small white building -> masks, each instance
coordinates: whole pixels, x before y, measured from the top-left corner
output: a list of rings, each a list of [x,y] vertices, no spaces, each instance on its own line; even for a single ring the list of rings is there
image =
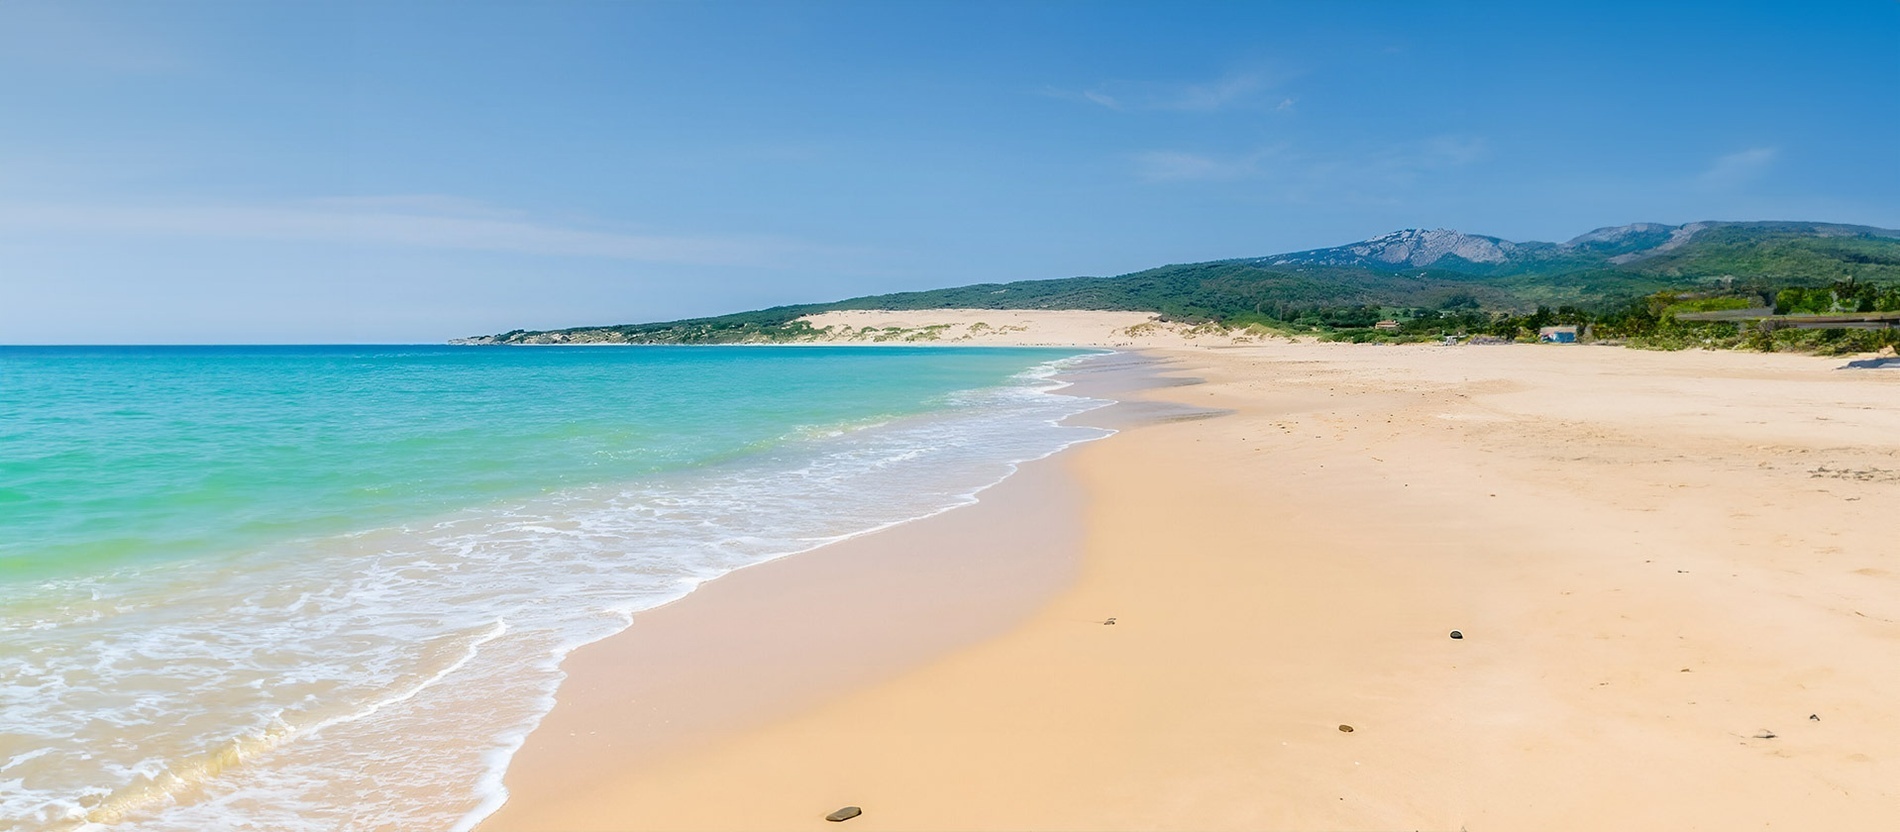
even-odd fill
[[[1565,325],[1561,326],[1547,326],[1539,329],[1539,341],[1551,343],[1576,343],[1578,336],[1578,327],[1574,325]]]

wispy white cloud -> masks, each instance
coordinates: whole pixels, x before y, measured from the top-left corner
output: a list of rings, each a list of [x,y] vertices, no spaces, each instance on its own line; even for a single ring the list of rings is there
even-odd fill
[[[1185,85],[1176,90],[1164,90],[1155,100],[1156,108],[1194,111],[1211,111],[1221,109],[1247,99],[1265,86],[1265,80],[1258,72],[1229,75],[1209,83]]]
[[[199,203],[189,204],[117,203],[0,203],[0,232],[58,232],[109,237],[124,235],[317,242],[354,246],[388,246],[703,265],[766,266],[849,254],[848,250],[774,236],[653,234],[618,228],[551,223],[482,203],[453,197],[423,195],[337,198],[262,204]]]
[[[1488,145],[1481,137],[1447,135],[1394,144],[1359,152],[1308,151],[1284,144],[1259,147],[1236,153],[1214,153],[1174,150],[1154,150],[1133,154],[1134,174],[1141,180],[1154,183],[1204,181],[1265,180],[1295,191],[1305,192],[1328,188],[1388,189],[1410,185],[1422,174],[1475,164],[1488,153]]]
[[[1481,160],[1488,152],[1490,146],[1480,137],[1457,135],[1434,136],[1410,146],[1399,146],[1389,153],[1387,161],[1395,166],[1424,170],[1465,166]]]
[[[1091,103],[1112,110],[1211,112],[1242,107],[1256,107],[1278,110],[1290,110],[1292,99],[1283,97],[1277,106],[1262,99],[1262,94],[1273,87],[1272,79],[1264,72],[1251,71],[1231,73],[1205,82],[1171,83],[1140,81],[1109,81],[1082,90],[1069,90],[1053,87],[1042,89],[1041,94],[1051,97]]]
[[[1134,155],[1138,174],[1142,179],[1152,182],[1165,182],[1189,180],[1228,179],[1246,175],[1251,171],[1239,160],[1217,158],[1210,155],[1179,151],[1147,151]]]
[[[1777,147],[1756,147],[1718,156],[1698,178],[1703,185],[1714,187],[1735,187],[1757,178],[1776,161],[1779,152]]]
[[[139,74],[176,70],[188,64],[181,52],[102,8],[50,2],[0,2],[0,61],[15,61],[44,66]]]
[[[322,210],[349,213],[385,214],[389,213],[433,215],[523,220],[527,218],[526,212],[506,208],[479,200],[443,194],[383,194],[333,197],[319,197],[298,201],[292,205]]]
[[[1251,178],[1266,175],[1272,170],[1267,163],[1278,154],[1278,148],[1261,148],[1244,154],[1220,154],[1165,150],[1148,151],[1134,155],[1137,176],[1145,181],[1159,183],[1193,181],[1225,181]]]

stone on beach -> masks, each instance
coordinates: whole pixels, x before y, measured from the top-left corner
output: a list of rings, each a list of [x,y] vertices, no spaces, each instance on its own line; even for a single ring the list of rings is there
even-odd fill
[[[856,806],[846,806],[831,813],[825,816],[825,820],[833,822],[842,822],[858,816],[862,814],[862,810]]]

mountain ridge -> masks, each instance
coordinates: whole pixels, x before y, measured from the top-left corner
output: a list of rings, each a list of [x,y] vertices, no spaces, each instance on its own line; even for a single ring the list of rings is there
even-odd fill
[[[1802,229],[1814,236],[1848,236],[1859,234],[1900,238],[1900,231],[1861,226],[1820,223],[1699,221],[1677,225],[1643,222],[1597,228],[1563,242],[1519,241],[1446,229],[1404,229],[1340,246],[1243,259],[1260,265],[1321,265],[1403,269],[1434,267],[1457,271],[1490,272],[1501,266],[1531,267],[1555,261],[1602,254],[1615,266],[1681,248],[1703,231],[1718,228]]]
[[[800,316],[831,310],[961,308],[1147,311],[1172,320],[1225,323],[1362,320],[1379,309],[1452,310],[1498,314],[1522,313],[1539,306],[1614,309],[1655,293],[1722,294],[1772,305],[1775,292],[1790,287],[1817,287],[1844,280],[1900,285],[1900,230],[1834,223],[1701,221],[1676,225],[1644,222],[1597,228],[1560,243],[1510,240],[1443,229],[1404,229],[1346,245],[1274,255],[1162,266],[1111,277],[1078,277],[980,284],[777,307],[706,318],[535,331],[521,330],[452,341],[467,344],[602,343],[723,343],[798,339],[810,335],[798,326]]]

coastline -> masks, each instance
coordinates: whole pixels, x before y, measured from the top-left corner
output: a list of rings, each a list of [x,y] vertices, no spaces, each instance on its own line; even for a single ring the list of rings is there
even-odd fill
[[[638,614],[630,629],[568,655],[556,705],[515,755],[507,772],[508,801],[476,829],[586,829],[568,809],[597,803],[613,791],[620,774],[659,763],[675,754],[781,721],[856,689],[877,685],[953,649],[1002,635],[1074,580],[1079,551],[1079,493],[1060,456],[1029,463],[970,506],[723,575],[676,602]],[[979,545],[982,557],[966,560],[947,540]]]
[[[1070,459],[1080,442],[1053,455],[1019,464],[1017,472],[977,495],[977,502],[722,575],[669,604],[639,613],[626,631],[568,654],[556,705],[512,758],[505,781],[509,799],[476,829],[567,829],[588,823],[567,810],[597,802],[623,771],[664,762],[679,753],[781,720],[860,688],[882,683],[948,653],[1006,634],[1074,582],[1080,560],[1083,504]],[[1058,394],[1108,399],[1160,384],[1153,359],[1125,353],[1099,355],[1061,371]],[[1065,421],[1111,430],[1195,408],[1152,408],[1117,401]]]
[[[822,357],[781,351],[557,356],[397,347],[275,351],[275,355],[189,353],[132,362],[54,355],[21,401],[47,404],[23,425],[52,424],[48,449],[96,447],[88,465],[58,461],[76,506],[125,494],[152,495],[103,528],[163,531],[167,522],[209,540],[237,537],[243,517],[267,517],[287,530],[303,509],[346,530],[91,570],[24,583],[0,663],[16,669],[1,761],[15,786],[0,791],[0,816],[47,829],[125,823],[156,829],[393,827],[466,828],[501,804],[501,777],[514,751],[552,705],[567,652],[625,629],[633,614],[681,597],[711,577],[965,506],[1020,465],[1104,432],[1057,423],[1107,402],[1054,394],[1050,376],[1086,350],[981,350],[927,355],[915,350],[835,350]],[[188,417],[142,434],[119,429],[152,414],[88,412],[102,386],[145,392],[115,402]],[[31,511],[10,519],[31,553],[84,551],[36,528]],[[445,410],[439,403],[474,388],[494,391]],[[193,487],[201,481],[224,483],[215,501]]]
[[[1073,583],[996,634],[931,658],[920,651],[776,713],[757,712],[646,758],[599,757],[587,789],[507,806],[480,829],[817,829],[838,805],[863,805],[859,827],[899,829],[1258,828],[1322,829],[1816,826],[1878,829],[1900,783],[1900,761],[1876,741],[1900,728],[1887,703],[1900,693],[1900,669],[1880,660],[1900,639],[1900,579],[1874,515],[1900,477],[1900,377],[1834,370],[1839,360],[1729,353],[1652,353],[1572,347],[1407,348],[1275,343],[1160,353],[1208,384],[1150,389],[1141,399],[1233,411],[1227,419],[1151,422],[1056,456],[1081,486],[1082,559]],[[523,752],[509,783],[539,765]]]

